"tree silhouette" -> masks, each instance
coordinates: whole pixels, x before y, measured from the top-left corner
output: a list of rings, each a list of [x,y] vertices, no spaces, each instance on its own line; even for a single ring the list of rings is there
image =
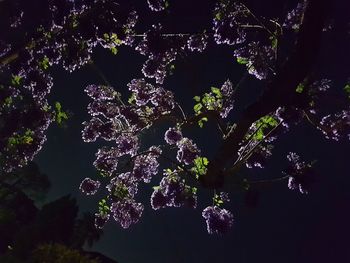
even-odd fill
[[[35,205],[38,201],[42,202],[49,183],[47,176],[42,174],[34,162],[16,172],[6,175],[0,186],[1,199],[0,208],[0,229],[2,237],[0,244],[0,262],[46,262],[47,257],[51,257],[51,262],[73,262],[75,257],[84,262],[97,262],[91,259],[99,259],[99,262],[116,262],[99,253],[87,252],[83,249],[85,243],[91,247],[94,242],[98,241],[102,234],[102,230],[97,230],[94,226],[94,216],[86,212],[82,217],[77,218],[78,208],[75,199],[69,196],[65,196],[54,201],[43,205],[40,209]],[[33,199],[39,196],[39,199]]]

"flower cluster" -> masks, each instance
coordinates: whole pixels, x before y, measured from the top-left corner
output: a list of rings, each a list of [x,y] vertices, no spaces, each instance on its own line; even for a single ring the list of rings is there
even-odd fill
[[[111,211],[113,215],[114,220],[120,224],[123,228],[129,228],[131,224],[134,224],[138,222],[142,214],[144,208],[142,204],[140,203],[135,202],[135,200],[131,199],[132,200],[120,201],[111,204]]]
[[[279,108],[273,113],[265,116],[261,118],[252,124],[249,128],[241,147],[238,152],[239,154],[239,160],[245,162],[247,168],[264,168],[266,161],[272,154],[273,145],[271,143],[276,140],[278,135],[288,130],[288,125],[283,122],[285,122],[281,115],[283,109]]]
[[[132,172],[133,177],[134,177],[148,184],[151,180],[152,176],[157,174],[158,172],[159,163],[158,162],[158,158],[161,153],[161,152],[160,148],[157,148],[153,146],[149,149],[148,153],[142,154],[136,157],[134,161],[134,166]]]
[[[145,35],[140,43],[136,46],[136,50],[141,54],[147,56],[148,58],[143,65],[142,72],[144,75],[146,77],[155,79],[157,83],[162,84],[167,74],[168,69],[173,61],[175,60],[179,52],[183,50],[186,44],[185,37],[180,35],[176,36],[163,36],[161,33],[162,28],[160,24],[156,25],[153,25],[151,29]]]
[[[234,55],[240,63],[245,64],[247,68],[249,74],[255,76],[258,80],[265,79],[272,73],[274,73],[274,52],[271,46],[267,45],[263,45],[259,42],[253,41],[243,47],[239,48],[234,51]]]
[[[208,40],[208,35],[205,33],[201,33],[203,34],[198,34],[192,35],[190,36],[187,42],[187,46],[190,51],[195,51],[202,52],[206,49]]]
[[[151,10],[156,12],[163,11],[166,7],[167,4],[166,0],[147,0],[148,5]]]
[[[214,38],[217,44],[224,44],[233,45],[243,43],[246,39],[246,34],[241,25],[247,23],[248,18],[248,14],[245,6],[239,3],[232,1],[219,1],[214,10],[213,28],[214,34]]]
[[[235,90],[234,89],[230,80],[226,80],[220,89],[222,97],[222,104],[220,112],[220,116],[223,118],[227,118],[229,113],[233,109],[235,100],[234,99]]]
[[[345,138],[347,137],[350,141],[350,110],[344,110],[340,112],[335,114],[330,114],[326,116],[323,117],[320,122],[320,126],[318,126],[318,129],[320,129],[327,139],[332,139],[336,141],[340,140],[341,138]]]
[[[197,144],[194,144],[192,140],[187,138],[182,138],[177,144],[178,148],[177,155],[177,159],[181,164],[182,162],[187,165],[188,165],[192,164],[195,159],[199,156],[200,152],[200,151],[196,145]]]
[[[165,133],[164,139],[169,145],[173,145],[178,143],[183,138],[182,133],[179,129],[175,128],[169,128]]]
[[[158,187],[155,187],[151,197],[151,204],[153,209],[156,210],[166,207],[179,207],[184,206],[192,208],[196,208],[197,204],[196,188],[193,188],[185,184],[185,180],[178,175],[176,171],[170,172],[166,171]]]
[[[87,195],[94,195],[97,191],[100,186],[100,182],[98,181],[93,180],[89,178],[85,178],[81,183],[79,189],[84,193]]]
[[[303,13],[304,13],[306,6],[306,1],[303,0],[299,3],[298,3],[296,7],[288,13],[284,22],[283,25],[284,28],[289,29],[296,31],[298,31],[300,26],[302,22]]]
[[[232,226],[233,224],[233,216],[231,212],[225,209],[221,208],[217,206],[208,206],[203,210],[202,214],[203,218],[205,218],[207,226],[207,230],[209,234],[222,234],[227,233]]]
[[[308,193],[314,179],[314,175],[312,169],[312,165],[313,164],[309,163],[308,164],[303,161],[301,161],[300,156],[295,153],[292,152],[288,153],[287,158],[290,163],[290,164],[287,168],[283,173],[289,176],[288,187],[289,189],[294,190],[299,190],[301,194],[306,194]]]

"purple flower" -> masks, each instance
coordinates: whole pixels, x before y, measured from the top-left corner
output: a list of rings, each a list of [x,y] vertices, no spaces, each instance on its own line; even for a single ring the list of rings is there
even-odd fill
[[[108,220],[109,220],[110,216],[109,214],[104,214],[96,213],[95,215],[95,219],[94,224],[97,229],[102,229]]]
[[[249,43],[249,44],[235,50],[234,52],[234,56],[241,59],[246,61],[245,63],[249,74],[253,75],[259,80],[267,78],[271,72],[271,69],[273,69],[274,56],[274,52],[271,46],[265,46],[258,42],[252,42]]]
[[[157,210],[161,208],[165,208],[167,205],[169,201],[169,198],[165,196],[159,188],[157,189],[155,189],[151,196],[151,205],[154,210]]]
[[[203,34],[199,34],[191,35],[188,40],[187,42],[187,46],[189,50],[194,51],[203,52],[207,46],[208,35],[204,33]]]
[[[149,84],[143,79],[134,79],[126,86],[128,86],[130,91],[134,92],[136,101],[136,104],[139,106],[146,105],[151,99],[155,90],[154,86],[150,84]]]
[[[116,170],[118,162],[118,159],[120,156],[119,150],[117,148],[113,147],[107,148],[109,147],[101,147],[96,154],[97,158],[93,164],[97,169],[110,175]]]
[[[152,96],[151,102],[155,107],[156,105],[156,110],[162,115],[170,113],[173,108],[175,107],[175,103],[174,96],[172,92],[164,89],[162,88],[157,88],[155,92],[153,98]]]
[[[179,149],[177,152],[177,160],[186,164],[186,165],[190,165],[199,155],[200,152],[196,145],[191,140],[187,138],[183,138],[177,145],[178,145]]]
[[[80,190],[87,195],[94,195],[97,191],[100,186],[100,182],[99,181],[95,181],[89,178],[85,178],[81,183],[79,187]]]
[[[159,164],[156,155],[155,155],[151,153],[150,154],[137,156],[135,159],[134,163],[134,167],[132,173],[133,176],[139,180],[141,180],[145,182],[145,183],[149,183],[151,181],[152,175],[156,175],[158,172],[158,168]]]
[[[93,116],[101,115],[109,119],[113,119],[119,115],[119,107],[116,103],[107,101],[101,101],[97,100],[90,103],[87,108],[90,115]]]
[[[217,44],[225,44],[232,45],[239,44],[244,42],[246,38],[246,34],[244,30],[239,26],[242,24],[249,24],[247,17],[248,16],[244,5],[237,3],[233,3],[233,1],[220,1],[216,6],[214,11],[215,17],[213,21],[214,38]]]
[[[122,134],[116,139],[116,143],[120,154],[121,156],[124,155],[129,154],[133,157],[136,153],[139,147],[138,137],[137,139],[137,137],[130,134]]]
[[[220,208],[217,206],[208,206],[203,210],[202,215],[205,218],[207,226],[207,230],[209,234],[222,234],[227,233],[230,228],[232,227],[233,223],[233,216],[231,212],[225,209]]]
[[[302,23],[302,17],[306,7],[306,3],[307,2],[303,1],[299,3],[298,3],[297,7],[292,10],[289,12],[288,13],[286,18],[282,26],[288,29],[294,29],[292,30],[298,31],[301,23]]]
[[[164,138],[167,143],[171,145],[176,144],[182,139],[182,135],[181,131],[176,128],[170,128],[165,132],[165,136]]]
[[[335,114],[330,114],[322,118],[320,122],[320,127],[317,127],[320,129],[327,139],[332,139],[336,141],[338,141],[343,138],[345,138],[350,139],[350,110],[348,109]]]
[[[136,194],[138,190],[138,181],[134,178],[130,172],[126,172],[128,173],[123,173],[111,179],[110,183],[106,186],[106,187],[110,194],[110,198],[114,201],[119,201],[123,200],[127,198],[133,198]]]
[[[147,0],[148,5],[151,10],[157,12],[164,10],[166,7],[166,0]]]
[[[129,228],[131,224],[134,224],[138,222],[141,216],[144,209],[143,205],[140,203],[136,203],[135,200],[131,199],[126,199],[128,200],[119,201],[111,204],[111,212],[113,213],[113,217],[117,223],[118,222],[123,228]]]
[[[129,127],[129,128],[134,129],[140,128],[145,126],[145,124],[141,117],[140,118],[139,113],[136,108],[129,106],[121,106],[120,109],[120,119],[126,122]]]
[[[234,90],[232,84],[233,83],[229,80],[226,80],[222,86],[220,90],[221,90],[222,97],[223,101],[222,104],[222,108],[220,112],[220,116],[223,118],[226,118],[231,110],[233,109],[234,104],[234,100],[233,96],[235,91]]]
[[[98,138],[100,134],[99,129],[103,124],[103,121],[98,118],[94,117],[88,122],[83,122],[84,127],[85,126],[82,132],[82,137],[85,143],[86,142],[94,142]]]
[[[179,207],[183,206],[191,208],[196,208],[197,204],[197,200],[196,189],[189,186],[185,184],[185,180],[180,177],[175,173],[170,174],[164,173],[167,175],[162,178],[159,186],[155,188],[154,192],[152,193],[151,200],[151,204],[153,209],[155,210],[166,207]]]
[[[95,100],[99,100],[101,101],[108,100],[112,100],[115,98],[116,94],[116,93],[112,87],[100,85],[88,85],[85,89],[86,94]]]
[[[305,162],[301,161],[301,159],[296,153],[290,152],[287,156],[287,158],[290,163],[290,164],[287,168],[283,173],[289,176],[288,184],[288,188],[292,190],[298,190],[303,194],[308,194],[310,187],[311,187],[314,180],[314,173],[312,170],[312,164],[306,164]]]
[[[162,27],[158,24],[159,25],[153,25],[151,29],[147,32],[142,40],[135,49],[143,55],[149,56],[142,68],[142,72],[145,77],[154,78],[156,79],[156,83],[162,84],[165,78],[171,62],[175,60],[178,53],[183,50],[186,43],[184,36],[172,37],[167,37],[162,35],[161,32]]]

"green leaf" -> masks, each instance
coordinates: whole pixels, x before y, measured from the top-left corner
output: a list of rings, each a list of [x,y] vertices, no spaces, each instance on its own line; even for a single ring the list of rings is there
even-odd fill
[[[113,47],[110,48],[111,52],[115,55],[118,53],[118,49],[117,48],[113,46]]]
[[[225,202],[221,199],[220,195],[216,194],[215,194],[213,198],[213,201],[214,205],[219,206],[223,205],[224,203]]]
[[[200,111],[203,107],[202,103],[197,103],[196,105],[195,103],[193,110],[194,108],[195,113],[198,114],[202,112]]]
[[[191,171],[195,173],[198,180],[199,176],[206,174],[207,170],[207,166],[209,162],[207,158],[205,157],[198,157],[193,161],[194,165],[191,169]]]
[[[128,101],[129,104],[135,104],[136,100],[136,94],[133,92],[129,98]]]
[[[66,112],[62,111],[62,107],[60,103],[61,102],[55,102],[55,117],[56,121],[59,125],[62,124],[63,120],[67,120],[68,118],[68,114]]]
[[[39,66],[43,69],[45,70],[48,69],[49,65],[49,59],[45,56],[42,61],[39,62]]]
[[[99,201],[98,206],[99,213],[103,215],[108,213],[110,209],[108,205],[107,206],[107,202],[106,199],[101,199],[103,200]]]
[[[271,45],[272,49],[276,49],[278,45],[278,41],[276,37],[275,36],[271,36],[270,38],[271,42]]]
[[[258,141],[263,140],[264,136],[265,136],[265,132],[263,132],[267,129],[270,129],[275,127],[278,125],[278,121],[276,119],[269,115],[266,115],[258,120],[257,122],[256,120],[256,127],[260,127],[255,133],[252,138],[254,140]],[[249,138],[249,135],[248,136]]]
[[[12,75],[11,84],[17,86],[19,86],[21,81],[22,77],[18,75]]]
[[[222,94],[220,89],[216,87],[211,87],[212,94],[213,92],[216,96],[216,98],[222,98]]]
[[[7,97],[4,102],[4,106],[8,106],[6,107],[12,106],[10,105],[14,102],[13,101],[12,97]]]
[[[195,194],[197,193],[198,189],[196,187],[192,187],[191,190],[192,193]]]
[[[204,126],[204,122],[207,122],[208,120],[208,118],[206,117],[202,117],[204,118],[201,118],[198,122],[199,127],[202,128]]]
[[[219,104],[215,97],[210,94],[206,93],[205,93],[202,99],[202,103],[205,105],[206,109],[211,110],[213,110],[217,107],[215,106],[219,106]]]
[[[248,63],[248,62],[247,58],[240,57],[236,57],[238,58],[236,59],[239,64],[243,64],[244,65]]]
[[[197,102],[200,102],[201,99],[200,96],[196,96],[192,98]]]
[[[296,89],[297,94],[298,93],[302,93],[305,87],[303,83],[302,83],[298,84],[298,85]]]
[[[60,102],[55,102],[55,108],[59,113],[61,110],[61,106]]]
[[[16,134],[8,138],[7,143],[8,147],[14,147],[18,145],[29,144],[31,144],[33,141],[34,132],[32,130],[28,129],[27,129],[23,135]]]
[[[205,157],[203,157],[202,160],[204,166],[207,166],[209,164],[209,160]]]

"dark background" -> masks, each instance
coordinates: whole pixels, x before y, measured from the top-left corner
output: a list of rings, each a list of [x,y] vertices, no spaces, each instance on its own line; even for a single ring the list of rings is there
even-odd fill
[[[276,145],[272,159],[263,171],[257,170],[243,171],[253,178],[275,178],[280,176],[285,163],[285,153],[289,151],[299,152],[306,160],[316,160],[317,181],[309,195],[302,195],[298,192],[289,190],[285,181],[260,189],[258,202],[255,207],[246,206],[244,193],[232,191],[231,202],[227,206],[235,216],[234,229],[223,237],[207,235],[205,223],[200,211],[209,204],[209,192],[205,191],[196,210],[172,208],[152,211],[149,201],[151,189],[148,185],[137,197],[145,203],[145,209],[141,222],[125,230],[111,220],[104,229],[105,234],[93,248],[123,263],[160,262],[238,262],[350,262],[350,253],[348,249],[350,242],[350,213],[349,142],[336,143],[325,139],[319,132],[306,122],[280,138]],[[54,69],[54,86],[50,98],[51,102],[60,101],[64,108],[73,113],[65,128],[53,126],[49,129],[47,143],[36,159],[42,171],[48,175],[52,184],[48,197],[48,202],[68,193],[77,198],[81,211],[97,211],[97,202],[101,196],[85,197],[78,190],[81,180],[86,177],[96,178],[96,171],[92,164],[96,150],[103,142],[88,144],[81,140],[82,122],[89,119],[86,108],[89,100],[83,90],[87,84],[102,83],[101,75],[94,68],[86,67],[71,74],[58,68]],[[164,86],[174,91],[177,100],[189,111],[193,105],[192,97],[206,91],[212,86],[219,86],[228,78],[237,84],[245,69],[234,62],[233,49],[225,46],[215,46],[203,55],[195,55],[177,60],[175,74],[166,79]],[[212,1],[170,1],[170,11],[162,14],[150,13],[145,1],[130,1],[140,13],[139,32],[143,32],[154,22],[163,21],[167,32],[199,32],[211,24]],[[334,80],[334,89],[341,89],[349,72],[348,36],[344,37],[344,25],[348,23],[345,5],[342,1],[335,1],[335,8],[330,10],[335,26],[334,33],[326,33],[316,72]],[[127,98],[126,85],[131,79],[141,77],[141,66],[145,58],[136,54],[131,48],[120,48],[118,55],[114,57],[108,50],[97,50],[93,58],[98,69],[113,86]],[[238,91],[237,113],[248,103],[256,98],[264,84],[250,77]],[[271,1],[248,1],[249,7],[264,15],[279,16],[278,12],[293,6],[294,1]],[[210,125],[208,129],[187,131],[198,136],[196,142],[209,156],[214,153],[217,146],[217,135],[213,134],[213,139],[207,139],[212,134]],[[151,131],[146,139],[152,142],[165,131]]]

